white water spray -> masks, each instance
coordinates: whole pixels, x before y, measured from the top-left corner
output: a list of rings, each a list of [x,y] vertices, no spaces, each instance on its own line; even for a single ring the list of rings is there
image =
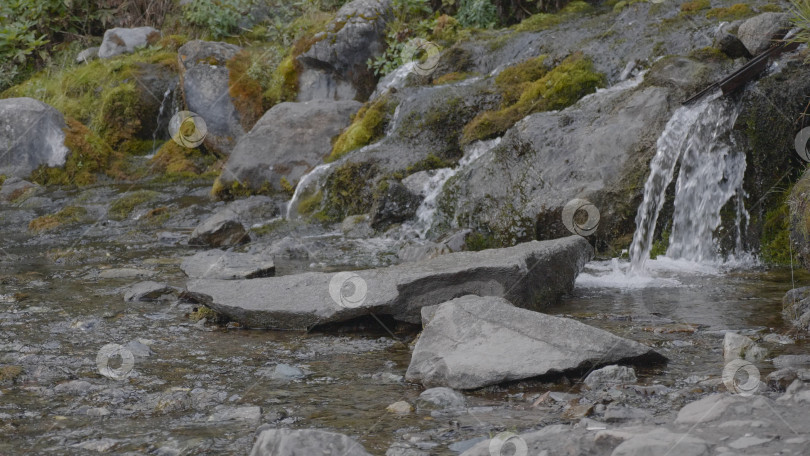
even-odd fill
[[[303,197],[311,195],[318,191],[323,185],[328,172],[334,165],[333,163],[322,164],[317,166],[308,173],[302,176],[297,185],[294,193],[287,205],[285,218],[290,220],[298,217],[298,208]]]

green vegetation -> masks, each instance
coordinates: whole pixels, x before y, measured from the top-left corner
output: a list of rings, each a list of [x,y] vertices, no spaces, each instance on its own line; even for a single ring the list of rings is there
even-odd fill
[[[580,53],[574,53],[550,71],[546,72],[544,65],[544,56],[524,62],[504,71],[496,80],[496,84],[503,97],[503,102],[500,110],[481,113],[465,126],[462,136],[462,142],[467,143],[477,140],[490,138],[501,134],[525,116],[537,112],[560,109],[570,106],[587,94],[595,92],[596,88],[605,84],[605,76],[595,71],[592,62]]]
[[[301,200],[298,207],[298,213],[302,215],[310,215],[312,214],[321,207],[323,200],[323,192],[319,190],[318,191],[309,196],[306,197]]]
[[[565,21],[577,15],[589,12],[593,7],[585,1],[575,1],[570,3],[557,13],[541,13],[535,14],[525,19],[513,28],[519,32],[534,32],[541,31]]]
[[[478,251],[501,247],[500,243],[492,236],[487,234],[483,234],[479,232],[474,232],[468,236],[466,242],[466,249],[472,251]]]
[[[153,172],[159,173],[159,178],[170,182],[177,181],[192,180],[200,178],[215,176],[218,161],[217,157],[198,148],[186,148],[171,140],[163,144],[151,160],[151,168]]]
[[[201,306],[193,308],[192,312],[188,314],[188,318],[193,321],[197,322],[205,319],[207,323],[216,324],[228,322],[226,318],[221,314],[203,305],[199,305]]]
[[[792,21],[794,25],[799,28],[798,34],[794,37],[794,41],[807,44],[810,44],[810,0],[791,0],[791,5]]]
[[[760,247],[761,259],[768,264],[783,265],[787,265],[791,263],[790,232],[790,210],[788,204],[788,200],[792,190],[792,187],[784,191],[782,195],[774,203],[773,207],[766,212],[762,225],[762,231],[760,239]]]
[[[238,30],[238,24],[246,14],[248,14],[252,5],[252,0],[195,0],[186,4],[183,10],[183,15],[184,19],[207,30],[213,39],[218,40],[224,37],[232,34]]]
[[[121,220],[126,219],[137,206],[154,200],[160,195],[158,192],[150,190],[139,190],[123,196],[118,199],[111,204],[108,212],[110,217],[116,220]]]
[[[354,115],[353,122],[337,138],[334,143],[331,154],[327,157],[327,163],[340,158],[351,151],[372,143],[378,140],[384,135],[385,129],[393,114],[397,105],[397,101],[386,95],[371,103],[367,103]]]
[[[469,28],[493,28],[498,22],[498,14],[496,6],[492,4],[489,0],[461,0],[458,12],[456,16],[457,21],[462,27]]]
[[[75,206],[68,206],[55,214],[45,215],[32,220],[29,224],[29,230],[38,233],[52,230],[62,226],[79,222],[88,215],[86,208]]]
[[[409,175],[420,171],[431,170],[449,167],[454,165],[452,161],[445,160],[430,152],[426,158],[410,165],[406,169],[406,174]]]
[[[694,0],[688,2],[682,3],[680,8],[681,14],[688,15],[695,14],[700,11],[711,7],[710,0]]]
[[[665,255],[669,245],[670,231],[666,230],[661,234],[661,238],[653,242],[650,252],[650,258],[653,259],[660,255]]]
[[[54,168],[42,166],[33,172],[31,177],[34,182],[44,185],[88,185],[96,182],[96,175],[103,172],[112,177],[120,177],[120,168],[118,164],[113,165],[112,159],[118,156],[101,138],[76,120],[68,118],[66,122],[65,135],[65,146],[70,150],[63,168]]]
[[[713,19],[720,21],[733,21],[751,16],[755,13],[749,5],[741,3],[737,3],[729,7],[713,8],[706,13],[706,18]]]
[[[357,163],[347,162],[336,169],[328,178],[325,186],[326,196],[323,209],[315,215],[319,219],[327,221],[339,221],[348,216],[366,213],[371,209],[373,198],[371,184],[379,171],[372,163]]]

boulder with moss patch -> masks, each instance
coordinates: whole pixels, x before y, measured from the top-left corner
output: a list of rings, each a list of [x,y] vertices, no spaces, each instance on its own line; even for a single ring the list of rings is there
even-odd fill
[[[263,115],[250,132],[239,141],[227,161],[219,179],[219,185],[225,189],[232,187],[233,183],[239,183],[255,192],[268,187],[275,191],[282,191],[282,178],[291,183],[296,182],[307,172],[323,161],[330,152],[332,139],[336,136],[349,124],[351,117],[360,107],[360,103],[348,100],[338,101],[320,99],[302,103],[287,102],[276,105]]]
[[[303,101],[321,98],[366,100],[373,91],[377,81],[372,71],[368,68],[367,61],[381,55],[386,48],[385,37],[386,25],[393,15],[390,0],[354,0],[342,6],[335,18],[327,27],[326,31],[314,36],[315,41],[308,50],[299,56],[298,60],[305,69],[299,77],[299,87],[298,100]]]
[[[205,121],[207,128],[207,134],[204,141],[206,147],[222,153],[229,153],[246,131],[242,124],[242,120],[230,92],[231,84],[230,71],[227,63],[241,51],[240,47],[228,43],[193,40],[178,48],[178,61],[180,66],[182,86],[186,108],[202,117]]]
[[[65,119],[57,110],[47,104],[32,98],[9,98],[0,100],[0,174],[26,178],[37,168],[41,166],[58,167],[64,164],[69,151],[65,144]]]
[[[134,52],[138,48],[147,46],[156,43],[160,38],[160,32],[152,27],[145,26],[134,28],[115,28],[105,31],[103,40],[98,52],[99,58],[110,58],[121,54]]]

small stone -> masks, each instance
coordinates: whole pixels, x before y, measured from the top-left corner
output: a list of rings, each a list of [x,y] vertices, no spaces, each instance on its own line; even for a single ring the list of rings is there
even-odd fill
[[[631,383],[637,382],[637,378],[634,369],[625,366],[611,365],[594,371],[589,374],[583,382],[591,389],[595,389],[600,386],[605,385]]]
[[[761,438],[754,436],[744,436],[740,438],[735,440],[728,444],[730,447],[738,450],[748,448],[754,446],[761,445],[770,441],[774,438]]]
[[[432,405],[443,409],[452,408],[464,408],[466,405],[466,399],[462,394],[450,388],[444,387],[437,387],[428,389],[421,393],[419,397],[420,405]]]
[[[279,380],[291,380],[300,379],[305,377],[305,373],[300,369],[296,367],[286,364],[281,363],[276,365],[271,375],[271,378]]]
[[[612,403],[607,406],[604,416],[605,422],[618,422],[638,420],[643,420],[650,417],[650,414],[640,409],[622,406],[614,403]]]
[[[729,331],[725,335],[723,343],[723,351],[725,362],[727,363],[735,359],[742,358],[748,361],[753,362],[764,359],[767,355],[767,350],[755,344],[753,340],[745,336]]]
[[[388,406],[386,409],[388,412],[400,415],[404,415],[409,414],[413,411],[412,405],[405,401],[398,401]]]
[[[209,422],[214,421],[214,422],[238,420],[239,421],[248,421],[258,423],[261,419],[261,408],[257,406],[246,406],[242,407],[225,407],[217,411],[208,418]]]
[[[157,301],[173,297],[177,294],[177,289],[166,284],[150,281],[143,281],[135,284],[125,289],[123,293],[125,302],[146,302]]]
[[[594,406],[593,404],[575,404],[566,409],[565,409],[561,415],[561,418],[565,420],[575,420],[583,418],[588,416],[592,414]]]

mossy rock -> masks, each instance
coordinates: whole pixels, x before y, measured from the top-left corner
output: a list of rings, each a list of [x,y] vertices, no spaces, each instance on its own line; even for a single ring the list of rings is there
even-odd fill
[[[229,71],[229,85],[228,90],[235,108],[239,115],[239,120],[241,125],[245,132],[249,132],[264,112],[262,101],[262,95],[263,91],[260,83],[251,76],[249,71],[253,62],[251,54],[246,50],[242,50],[227,61],[226,66]]]
[[[124,220],[129,216],[136,207],[156,199],[160,196],[160,193],[150,190],[138,190],[120,197],[110,205],[108,213],[110,217],[115,220]]]
[[[706,13],[706,17],[709,19],[713,19],[719,21],[734,21],[752,16],[756,13],[749,5],[740,3],[727,7],[713,8]]]
[[[359,163],[347,162],[335,169],[328,177],[325,184],[326,198],[324,202],[324,209],[319,213],[321,220],[334,221],[339,221],[348,216],[368,213],[373,205],[373,183],[379,172],[376,166],[369,162]]]
[[[325,161],[329,162],[339,159],[349,152],[375,142],[384,136],[385,130],[392,117],[398,103],[395,98],[385,95],[370,103],[366,103],[354,116],[352,123],[336,138],[331,153]]]
[[[68,206],[56,213],[39,217],[30,222],[28,228],[32,231],[36,233],[51,231],[64,226],[78,223],[87,218],[87,209],[77,206]]]
[[[32,181],[44,185],[76,185],[81,186],[96,182],[98,174],[106,174],[111,177],[118,178],[122,177],[119,166],[113,166],[115,159],[121,155],[114,153],[110,146],[97,135],[75,119],[67,118],[65,131],[65,145],[69,150],[64,166],[58,168],[43,166],[34,171],[31,177]]]
[[[586,2],[582,1],[573,1],[556,13],[547,13],[543,12],[532,15],[513,27],[513,29],[519,32],[538,32],[549,28],[580,15],[587,13],[593,10],[592,6]]]
[[[192,180],[200,178],[214,177],[216,173],[215,166],[218,162],[218,157],[200,148],[185,148],[173,140],[169,140],[162,145],[150,162],[152,171],[159,174],[160,179],[170,182]]]
[[[693,0],[681,4],[680,9],[681,14],[686,15],[692,15],[698,13],[699,11],[709,9],[711,6],[710,0]]]

